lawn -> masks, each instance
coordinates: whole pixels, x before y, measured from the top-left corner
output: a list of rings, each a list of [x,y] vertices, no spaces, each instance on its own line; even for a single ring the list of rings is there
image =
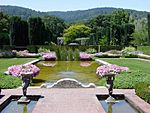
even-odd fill
[[[137,49],[139,51],[141,51],[145,54],[150,55],[150,46],[138,46]]]
[[[0,59],[0,88],[15,88],[19,86],[21,86],[21,82],[20,78],[15,77],[6,75],[4,75],[4,71],[7,71],[7,68],[10,66],[19,64],[23,64],[29,62],[33,60],[35,60],[35,58],[11,58],[9,59]]]
[[[135,88],[135,85],[141,82],[144,83],[150,83],[150,62],[138,60],[136,59],[132,59],[118,58],[120,59],[116,58],[102,58],[100,59],[108,62],[112,64],[116,64],[121,66],[125,66],[129,67],[130,71],[131,72],[125,72],[117,76],[116,75],[116,79],[114,85],[115,88]],[[100,85],[105,85],[105,81],[104,79],[100,81],[97,83]]]
[[[33,60],[35,60],[35,58],[0,58],[0,73],[4,73],[3,72],[8,70],[6,69],[10,66],[19,64],[23,64],[29,62]]]

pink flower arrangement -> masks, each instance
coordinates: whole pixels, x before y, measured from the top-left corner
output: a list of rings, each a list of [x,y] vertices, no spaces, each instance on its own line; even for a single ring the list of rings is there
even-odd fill
[[[29,73],[34,77],[39,74],[40,70],[39,68],[32,64],[27,64],[29,65],[22,64],[24,65],[15,65],[8,68],[8,70],[9,74],[13,76],[20,77],[22,73]]]
[[[109,64],[111,65],[104,65],[97,68],[96,74],[102,77],[112,75],[110,74],[115,74],[113,75],[118,74],[119,74],[124,71],[128,71],[130,69],[128,67],[124,67],[113,64]]]
[[[91,60],[91,55],[87,54],[88,53],[81,52],[80,55],[80,60]]]
[[[42,56],[44,60],[56,60],[56,53],[54,52],[48,52],[50,53],[46,53]]]

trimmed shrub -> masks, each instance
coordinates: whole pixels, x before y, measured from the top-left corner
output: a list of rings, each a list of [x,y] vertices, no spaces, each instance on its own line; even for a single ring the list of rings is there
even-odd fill
[[[123,46],[100,46],[100,50],[101,52],[105,52],[111,50],[122,50],[123,48]]]
[[[16,54],[11,51],[7,50],[7,52],[5,49],[4,51],[0,51],[0,58],[12,58],[16,56]]]
[[[90,48],[86,50],[86,53],[91,54],[98,52],[93,48]]]
[[[136,94],[147,102],[150,103],[150,82],[149,84],[147,83],[139,83],[137,84],[136,84],[135,88]]]

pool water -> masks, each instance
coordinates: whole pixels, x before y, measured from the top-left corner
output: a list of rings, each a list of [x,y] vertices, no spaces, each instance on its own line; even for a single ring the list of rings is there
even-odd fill
[[[12,100],[1,112],[2,113],[32,113],[32,111],[35,106],[37,102],[38,101],[33,101],[33,100],[28,104],[18,104],[16,100]]]
[[[40,68],[40,74],[35,77],[32,84],[33,86],[37,86],[41,85],[41,84],[46,82],[53,83],[60,79],[65,78],[72,78],[78,80],[78,81],[86,84],[87,83],[91,83],[91,82],[96,84],[99,80],[98,76],[96,74],[96,70],[99,65],[94,61],[41,61],[37,63],[36,66]]]
[[[139,112],[135,109],[125,100],[117,100],[119,101],[114,104],[108,104],[104,101],[106,100],[100,100],[100,102],[102,105],[102,106],[106,112],[107,113],[141,113]]]

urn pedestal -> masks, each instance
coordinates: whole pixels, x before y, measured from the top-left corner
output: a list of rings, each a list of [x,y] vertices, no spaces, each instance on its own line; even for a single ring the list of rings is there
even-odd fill
[[[106,76],[107,88],[108,88],[109,96],[105,101],[108,103],[115,103],[117,101],[112,97],[113,91],[113,83],[115,79],[115,74],[110,74]]]
[[[32,74],[34,73],[31,72],[27,72],[29,73],[21,73],[22,83],[22,87],[23,95],[18,101],[18,103],[28,103],[31,101],[26,97],[27,91],[27,89],[30,84],[30,82],[32,79]]]

